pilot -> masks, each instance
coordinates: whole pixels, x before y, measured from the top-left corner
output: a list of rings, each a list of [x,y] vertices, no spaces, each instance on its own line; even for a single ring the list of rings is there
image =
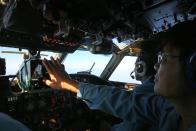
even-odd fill
[[[114,115],[123,119],[124,119],[124,122],[111,128],[114,130],[131,130],[129,129],[136,130],[152,130],[156,131],[159,127],[150,123],[146,120],[140,120],[137,115],[137,123],[134,118],[135,110],[131,109],[136,105],[133,101],[137,99],[133,97],[144,96],[146,96],[146,100],[151,99],[152,103],[156,104],[157,100],[153,90],[154,84],[154,77],[155,73],[154,66],[157,60],[157,51],[153,48],[148,48],[158,44],[153,41],[149,41],[141,44],[142,53],[141,51],[135,63],[135,73],[136,79],[142,81],[143,84],[135,88],[133,92],[128,92],[114,87],[106,88],[109,86],[98,85],[76,82],[70,79],[68,75],[59,67],[60,63],[52,58],[53,63],[50,63],[50,61],[44,60],[44,64],[50,74],[51,80],[46,80],[45,83],[53,88],[63,89],[68,90],[77,93],[81,97],[86,100],[88,106],[92,109],[99,109],[103,111]],[[158,98],[163,102],[167,102],[166,100],[162,100],[164,98],[160,97]],[[141,99],[141,104],[143,101]]]
[[[135,96],[138,94],[142,95],[146,94],[154,94],[154,76],[156,72],[154,68],[154,65],[157,61],[157,53],[158,53],[156,48],[158,44],[156,42],[152,41],[146,41],[144,42],[140,42],[140,45],[136,45],[141,49],[141,51],[138,55],[137,59],[136,59],[134,71],[136,80],[141,81],[141,85],[135,87],[128,97],[122,97],[124,93],[123,92],[125,91],[121,91],[121,95],[120,93],[114,94],[114,96],[110,96],[109,100],[105,99],[104,103],[114,103],[114,100],[117,99],[121,100],[121,102],[115,104],[119,106],[114,106],[113,110],[117,110],[115,111],[118,112],[121,110],[121,115],[123,115],[118,117],[123,117],[127,118],[128,113],[132,120],[133,118],[134,117],[130,115],[130,111],[128,110],[132,107],[131,103],[133,103],[133,96]],[[118,124],[112,127],[112,131],[117,131],[121,130],[125,131],[128,130],[136,131],[140,130],[151,131],[157,131],[159,126],[155,126],[151,124],[146,121],[140,120],[138,118],[137,122],[132,122],[128,121],[130,120],[124,119],[123,123]],[[108,110],[106,105],[105,109],[101,109],[104,111]],[[148,95],[147,96],[146,100],[147,98],[148,100]],[[127,113],[124,112],[127,111]]]
[[[135,94],[131,103],[132,107],[130,109],[128,105],[126,110],[125,108],[125,114],[127,115],[127,118],[133,118],[133,122],[138,120],[150,123],[159,127],[158,131],[183,130],[196,130],[196,117],[195,113],[196,107],[195,102],[196,104],[196,80],[195,76],[196,70],[196,45],[195,47],[196,39],[195,35],[196,33],[196,20],[192,21],[188,21],[181,23],[177,24],[172,28],[165,32],[157,34],[153,41],[161,42],[159,44],[163,45],[162,49],[158,57],[158,61],[155,66],[157,72],[155,76],[155,83],[154,90],[157,95],[153,93],[147,93]],[[89,104],[98,103],[105,97],[101,97],[96,99],[93,96],[98,93],[106,97],[112,94],[113,92],[107,93],[101,90],[102,87],[97,85],[90,85],[83,83],[76,82],[70,78],[66,73],[59,69],[60,67],[59,63],[53,59],[51,64],[46,60],[43,62],[46,67],[50,75],[51,80],[46,80],[46,84],[54,88],[64,90],[68,90],[76,93],[80,93],[84,96],[89,96]],[[162,97],[166,98],[167,100],[171,102],[174,108],[167,103]],[[129,110],[131,115],[126,114],[127,110]],[[109,88],[104,90],[110,90]],[[94,107],[98,106],[95,104]],[[116,109],[117,111],[121,109]],[[98,88],[98,90],[94,89]],[[87,99],[86,97],[83,99]]]
[[[170,101],[175,108],[175,110],[172,116],[167,115],[169,116],[164,120],[173,119],[173,128],[182,131],[196,131],[196,117],[195,113],[196,107],[196,53],[196,20],[188,21],[177,25],[169,31],[162,33],[157,37],[163,45],[162,49],[158,56],[158,63],[154,66],[157,71],[155,78],[155,85],[154,89],[155,93],[159,95],[164,97]]]
[[[155,36],[154,40],[161,43],[162,47],[161,51],[158,56],[158,62],[154,65],[157,72],[155,76],[155,81],[154,92],[161,97],[146,94],[151,98],[146,100],[147,96],[141,94],[134,97],[135,101],[135,105],[131,109],[136,113],[134,118],[137,122],[139,117],[139,121],[145,122],[146,120],[150,123],[158,126],[158,131],[174,131],[172,130],[181,131],[196,131],[196,118],[195,113],[196,105],[195,107],[196,97],[196,85],[195,83],[196,79],[195,75],[196,71],[196,45],[195,47],[196,40],[195,36],[196,32],[196,21],[188,21],[186,22],[178,24],[171,29],[166,32],[161,33]],[[162,97],[166,98],[169,102],[164,99],[160,99]],[[143,100],[142,105],[140,102]],[[170,102],[172,105],[171,107]]]
[[[153,125],[157,125],[159,131],[174,131],[172,130],[181,131],[196,131],[196,117],[195,113],[196,107],[195,102],[196,104],[196,45],[195,47],[196,39],[196,20],[192,21],[187,21],[176,25],[172,28],[165,32],[155,35],[154,40],[155,41],[159,42],[162,47],[161,51],[158,55],[158,61],[154,66],[157,72],[155,76],[155,81],[154,92],[160,97],[150,94],[142,95],[142,94],[135,96],[133,101],[136,104],[132,108],[136,114],[134,118],[138,123],[138,119],[143,122],[147,121]],[[146,99],[148,95],[150,99]]]

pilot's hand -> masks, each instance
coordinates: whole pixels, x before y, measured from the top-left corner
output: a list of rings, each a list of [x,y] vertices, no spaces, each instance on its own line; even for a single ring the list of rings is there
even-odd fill
[[[59,61],[60,60],[54,60],[53,56],[52,58],[51,56],[51,61],[50,61],[46,59],[43,60],[43,64],[48,72],[51,80],[44,80],[45,84],[51,87],[51,88],[65,90],[72,91],[70,92],[77,93],[79,91],[77,82],[71,79],[69,76],[64,70],[62,66]]]

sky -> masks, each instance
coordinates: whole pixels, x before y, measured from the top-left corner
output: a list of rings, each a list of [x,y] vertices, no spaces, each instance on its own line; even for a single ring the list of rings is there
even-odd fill
[[[134,66],[136,59],[136,57],[126,56],[125,56],[121,62],[113,73],[111,77],[110,76],[109,80],[114,80],[123,82],[127,82],[140,84],[142,82],[140,82],[136,80],[131,78],[130,73],[134,70],[135,64]]]
[[[17,71],[17,70],[20,66],[23,60],[22,55],[20,54],[14,54],[0,53],[0,57],[2,58],[6,58],[6,74],[9,75],[14,75]],[[3,51],[8,51],[6,50],[13,51],[18,51],[17,49],[2,47],[0,47],[0,52]]]

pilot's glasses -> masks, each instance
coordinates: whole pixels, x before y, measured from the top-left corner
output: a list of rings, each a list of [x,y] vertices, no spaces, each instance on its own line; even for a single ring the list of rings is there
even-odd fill
[[[177,58],[181,56],[173,55],[163,52],[159,52],[158,55],[158,59],[157,63],[159,64],[163,62],[163,61],[167,61],[167,57]]]

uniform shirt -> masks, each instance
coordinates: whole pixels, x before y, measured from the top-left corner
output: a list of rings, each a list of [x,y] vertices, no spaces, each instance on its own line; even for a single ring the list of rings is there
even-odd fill
[[[140,102],[146,102],[149,97],[154,96],[156,97],[152,99],[154,103],[154,100],[155,102],[157,97],[164,101],[166,100],[161,97],[159,97],[154,94],[154,89],[153,91],[154,84],[151,79],[148,79],[142,84],[137,87],[132,91],[125,91],[125,90],[110,86],[96,85],[84,83],[79,83],[80,95],[86,102],[90,109],[99,109],[108,113],[110,113],[116,116],[126,120],[132,120],[132,109],[139,104],[144,105],[144,104]],[[142,98],[146,101],[137,101]]]
[[[0,113],[0,131],[30,131],[27,127],[18,121],[3,113]]]
[[[180,116],[175,110],[173,106],[164,98],[155,94],[152,87],[153,83],[149,81],[146,81],[138,87],[132,92],[127,91],[119,89],[115,87],[106,86],[100,85],[96,85],[84,83],[79,83],[79,88],[81,97],[85,100],[90,109],[99,109],[103,111],[111,114],[123,119],[125,123],[121,123],[125,128],[124,130],[130,130],[129,122],[132,130],[143,130],[139,128],[143,125],[149,125],[150,130],[154,128],[160,131],[177,131],[179,127],[180,120]],[[196,131],[196,126],[193,125],[188,131]]]

